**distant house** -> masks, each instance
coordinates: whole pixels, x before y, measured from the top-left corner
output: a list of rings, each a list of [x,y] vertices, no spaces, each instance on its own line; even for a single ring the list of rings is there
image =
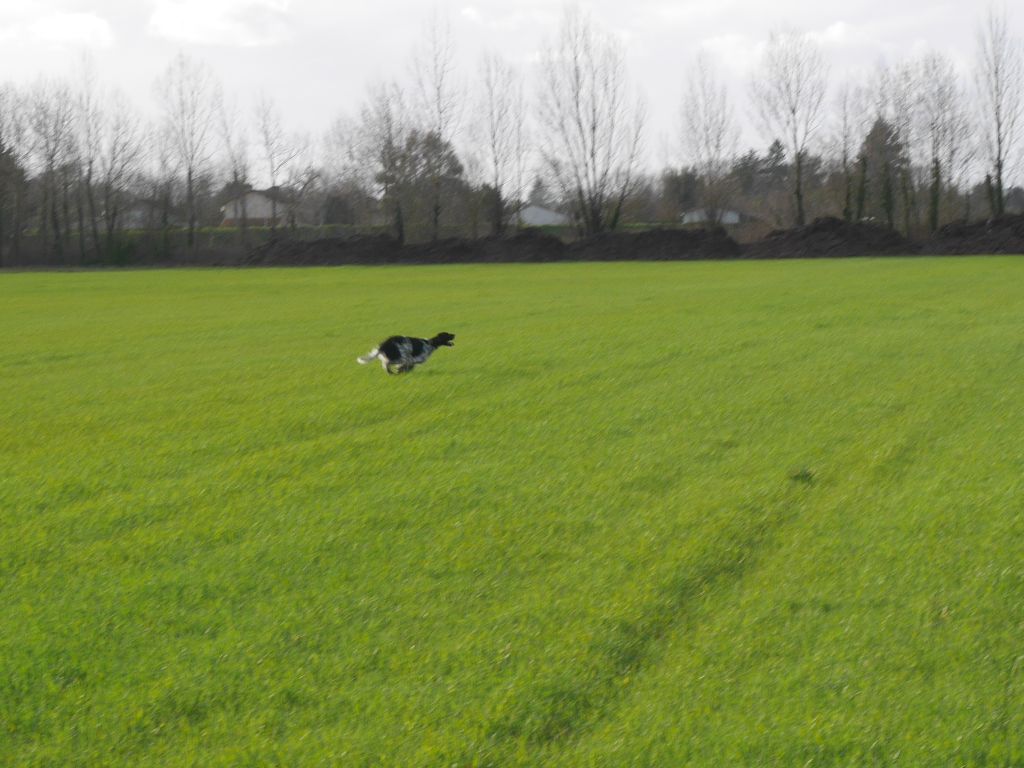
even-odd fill
[[[566,215],[553,210],[536,205],[528,205],[513,216],[513,223],[525,227],[558,226],[564,226],[570,224],[570,218]]]
[[[683,212],[680,219],[681,223],[685,225],[690,224],[706,224],[711,218],[707,209],[703,208],[695,208]],[[755,220],[755,218],[734,210],[729,210],[718,211],[718,223],[725,225],[734,225]]]
[[[278,188],[263,190],[252,190],[228,201],[220,208],[223,215],[222,226],[239,226],[244,218],[247,226],[279,226],[287,223],[289,211],[289,201]]]

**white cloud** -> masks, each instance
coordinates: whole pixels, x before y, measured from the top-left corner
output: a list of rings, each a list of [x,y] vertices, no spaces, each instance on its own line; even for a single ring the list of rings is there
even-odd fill
[[[709,52],[724,69],[736,77],[744,77],[754,70],[765,49],[765,42],[761,40],[754,40],[743,34],[725,34],[704,39],[699,43],[699,47]]]
[[[290,0],[156,0],[156,6],[149,21],[149,32],[154,35],[179,42],[248,47],[275,45],[289,39],[291,32],[288,15]]]
[[[847,48],[870,46],[876,44],[873,38],[863,26],[849,24],[845,21],[837,21],[819,31],[813,30],[808,33],[808,38],[817,43],[826,49]]]
[[[25,16],[0,28],[0,40],[9,45],[19,43],[29,46],[43,46],[49,48],[84,47],[105,48],[113,45],[115,37],[112,27],[107,20],[93,13],[44,12],[33,17]]]
[[[491,0],[479,0],[475,4],[462,6],[458,11],[458,16],[469,25],[473,25],[492,32],[522,34],[525,29],[534,34],[539,30],[548,29],[556,23],[562,12],[561,7],[542,2],[534,3],[520,1],[510,7],[508,3]],[[414,24],[418,24],[427,16],[410,14]]]
[[[466,6],[460,12],[461,16],[468,20],[477,24],[483,24],[483,17],[480,11],[476,8],[471,6]]]

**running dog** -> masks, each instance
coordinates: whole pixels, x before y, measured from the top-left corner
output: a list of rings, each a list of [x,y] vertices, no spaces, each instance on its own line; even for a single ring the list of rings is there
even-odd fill
[[[387,374],[399,374],[411,371],[418,365],[425,363],[435,350],[443,346],[454,346],[454,334],[443,332],[429,339],[405,336],[391,336],[368,353],[356,359],[361,364],[367,364],[378,358]]]

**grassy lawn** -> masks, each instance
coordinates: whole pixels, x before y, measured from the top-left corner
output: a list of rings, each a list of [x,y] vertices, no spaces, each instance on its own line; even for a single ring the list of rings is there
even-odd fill
[[[971,258],[749,263],[587,264],[223,271],[0,274],[0,766],[439,765],[1024,765],[1024,258]],[[456,332],[456,344],[410,375],[391,377],[354,359],[390,333],[430,334]]]

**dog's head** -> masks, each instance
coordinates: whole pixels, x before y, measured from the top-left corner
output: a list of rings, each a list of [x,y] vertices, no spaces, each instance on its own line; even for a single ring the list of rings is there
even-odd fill
[[[442,332],[435,336],[431,341],[432,345],[436,348],[442,346],[454,346],[455,335],[447,332]]]

